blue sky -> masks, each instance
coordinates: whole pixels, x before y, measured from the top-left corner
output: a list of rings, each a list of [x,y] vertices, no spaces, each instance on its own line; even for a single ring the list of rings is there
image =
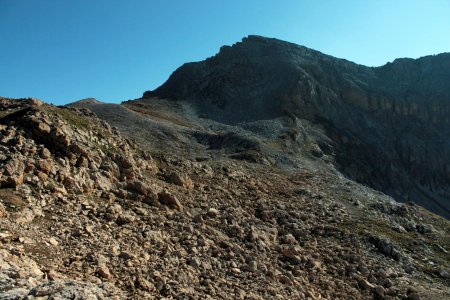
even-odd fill
[[[302,1],[230,0],[226,1],[170,0],[161,1],[143,0],[118,1],[114,0],[0,0],[0,95],[8,97],[37,97],[56,104],[62,104],[91,96],[106,102],[117,102],[140,97],[145,90],[153,89],[162,84],[177,67],[186,62],[202,60],[215,54],[222,45],[235,43],[251,33],[278,38],[310,47],[328,54],[370,66],[379,66],[398,57],[416,57],[450,51],[450,1],[380,0],[349,1],[344,0]]]

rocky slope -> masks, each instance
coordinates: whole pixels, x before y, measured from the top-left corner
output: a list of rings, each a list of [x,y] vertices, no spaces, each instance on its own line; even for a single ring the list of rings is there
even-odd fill
[[[416,59],[399,59],[382,67],[370,68],[326,55],[308,48],[277,40],[256,36],[249,36],[233,46],[224,46],[217,55],[200,62],[185,64],[173,73],[166,83],[154,91],[144,92],[142,103],[149,103],[158,98],[174,100],[189,106],[190,112],[200,117],[231,125],[245,126],[256,121],[286,119],[283,125],[294,141],[293,148],[304,148],[310,145],[302,120],[311,121],[315,127],[324,128],[328,140],[316,141],[321,151],[334,157],[336,166],[349,177],[389,194],[399,201],[413,201],[445,217],[450,218],[450,146],[448,138],[450,131],[450,53]]]
[[[288,169],[276,165],[276,157],[283,148],[257,137],[252,141],[241,128],[207,122],[192,123],[182,108],[169,103],[155,101],[151,107],[139,102],[122,106],[103,104],[92,100],[79,102],[69,107],[55,107],[34,99],[1,99],[0,104],[0,257],[0,299],[269,299],[449,299],[450,224],[446,220],[412,204],[400,204],[387,196],[343,177],[322,159],[313,156],[304,158],[301,168]],[[117,125],[128,129],[128,136],[136,136],[137,143],[98,118],[93,111]],[[145,136],[136,132],[145,125]],[[261,157],[260,161],[249,162],[251,157]],[[293,153],[291,160],[300,154]]]
[[[348,179],[348,175],[402,199],[406,190],[411,197],[420,188],[422,198],[439,205],[438,192],[444,198],[446,182],[438,171],[446,160],[445,113],[426,112],[425,95],[433,95],[432,103],[445,104],[447,68],[429,65],[442,56],[411,60],[401,60],[380,68],[368,68],[327,56],[306,48],[271,39],[251,37],[232,47],[224,47],[216,57],[179,68],[164,86],[140,99],[118,105],[87,99],[62,107],[53,106],[36,99],[0,99],[0,299],[450,299],[450,222],[412,202],[400,203],[383,193]],[[394,149],[411,142],[416,146],[409,150],[409,166]],[[403,107],[411,113],[397,107],[398,97],[407,91],[415,95]],[[362,97],[368,90],[373,92],[370,97]]]

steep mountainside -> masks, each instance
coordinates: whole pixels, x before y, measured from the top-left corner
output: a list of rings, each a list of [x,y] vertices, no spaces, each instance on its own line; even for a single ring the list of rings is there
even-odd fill
[[[0,299],[304,299],[449,299],[450,223],[414,204],[399,204],[388,196],[344,178],[319,156],[318,148],[310,149],[316,156],[294,152],[288,159],[300,166],[292,169],[277,166],[283,146],[268,138],[263,126],[285,123],[252,123],[250,129],[260,128],[261,134],[252,137],[242,128],[217,124],[186,116],[186,111],[171,102],[153,100],[151,105],[136,101],[122,106],[101,103],[92,99],[78,102],[66,107],[56,107],[35,99],[0,99]],[[308,131],[317,140],[323,140],[320,132]],[[123,132],[101,120],[99,116],[122,128]],[[313,129],[306,123],[297,123],[307,130]],[[302,161],[294,160],[300,154],[305,155]]]
[[[416,59],[398,59],[382,67],[370,68],[332,57],[304,47],[282,41],[256,36],[249,36],[233,46],[223,46],[217,55],[200,62],[185,64],[173,73],[166,83],[154,91],[144,92],[142,103],[149,103],[160,98],[186,103],[197,116],[230,125],[242,126],[254,121],[285,119],[283,125],[294,141],[293,147],[301,148],[309,145],[305,138],[303,120],[311,121],[313,126],[323,128],[329,140],[325,142],[318,142],[319,150],[333,157],[339,170],[351,178],[389,194],[399,201],[413,201],[443,216],[450,217],[450,129],[450,53]]]
[[[202,62],[188,64],[178,69],[163,86],[139,99],[117,104],[106,104],[91,98],[58,107],[36,99],[12,99],[0,97],[0,299],[314,299],[421,299],[450,300],[450,221],[411,202],[403,203],[393,200],[413,200],[445,216],[448,208],[448,109],[448,55],[442,55],[414,60],[403,59],[379,68],[369,68],[331,57],[309,49],[277,40],[252,36],[233,46],[222,48],[219,54]],[[374,189],[352,179],[370,184]]]

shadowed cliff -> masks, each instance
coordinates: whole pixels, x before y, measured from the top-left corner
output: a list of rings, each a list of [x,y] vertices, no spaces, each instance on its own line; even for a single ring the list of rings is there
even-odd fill
[[[233,46],[224,46],[217,55],[200,62],[187,63],[174,72],[165,84],[155,90],[144,93],[143,98],[164,98],[190,103],[200,117],[232,125],[248,122],[283,117],[308,120],[325,129],[332,142],[327,151],[334,154],[336,166],[346,175],[391,195],[399,201],[414,201],[439,214],[450,217],[450,184],[450,143],[448,139],[450,132],[450,57],[448,53],[414,59],[399,59],[380,67],[367,67],[330,56],[308,48],[274,39],[255,36],[249,36]]]

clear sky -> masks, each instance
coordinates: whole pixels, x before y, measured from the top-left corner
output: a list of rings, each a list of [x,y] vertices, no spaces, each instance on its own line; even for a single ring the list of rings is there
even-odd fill
[[[91,96],[106,102],[117,102],[140,97],[145,90],[153,89],[162,84],[177,67],[186,62],[202,60],[217,53],[220,46],[233,44],[249,34],[255,34],[282,39],[309,47],[331,55],[369,66],[379,66],[398,57],[416,57],[450,51],[450,1],[382,0],[313,0],[309,1],[295,0],[228,0],[224,1],[212,0],[35,0],[0,0],[0,95],[8,97],[36,97],[57,104],[62,104]]]

